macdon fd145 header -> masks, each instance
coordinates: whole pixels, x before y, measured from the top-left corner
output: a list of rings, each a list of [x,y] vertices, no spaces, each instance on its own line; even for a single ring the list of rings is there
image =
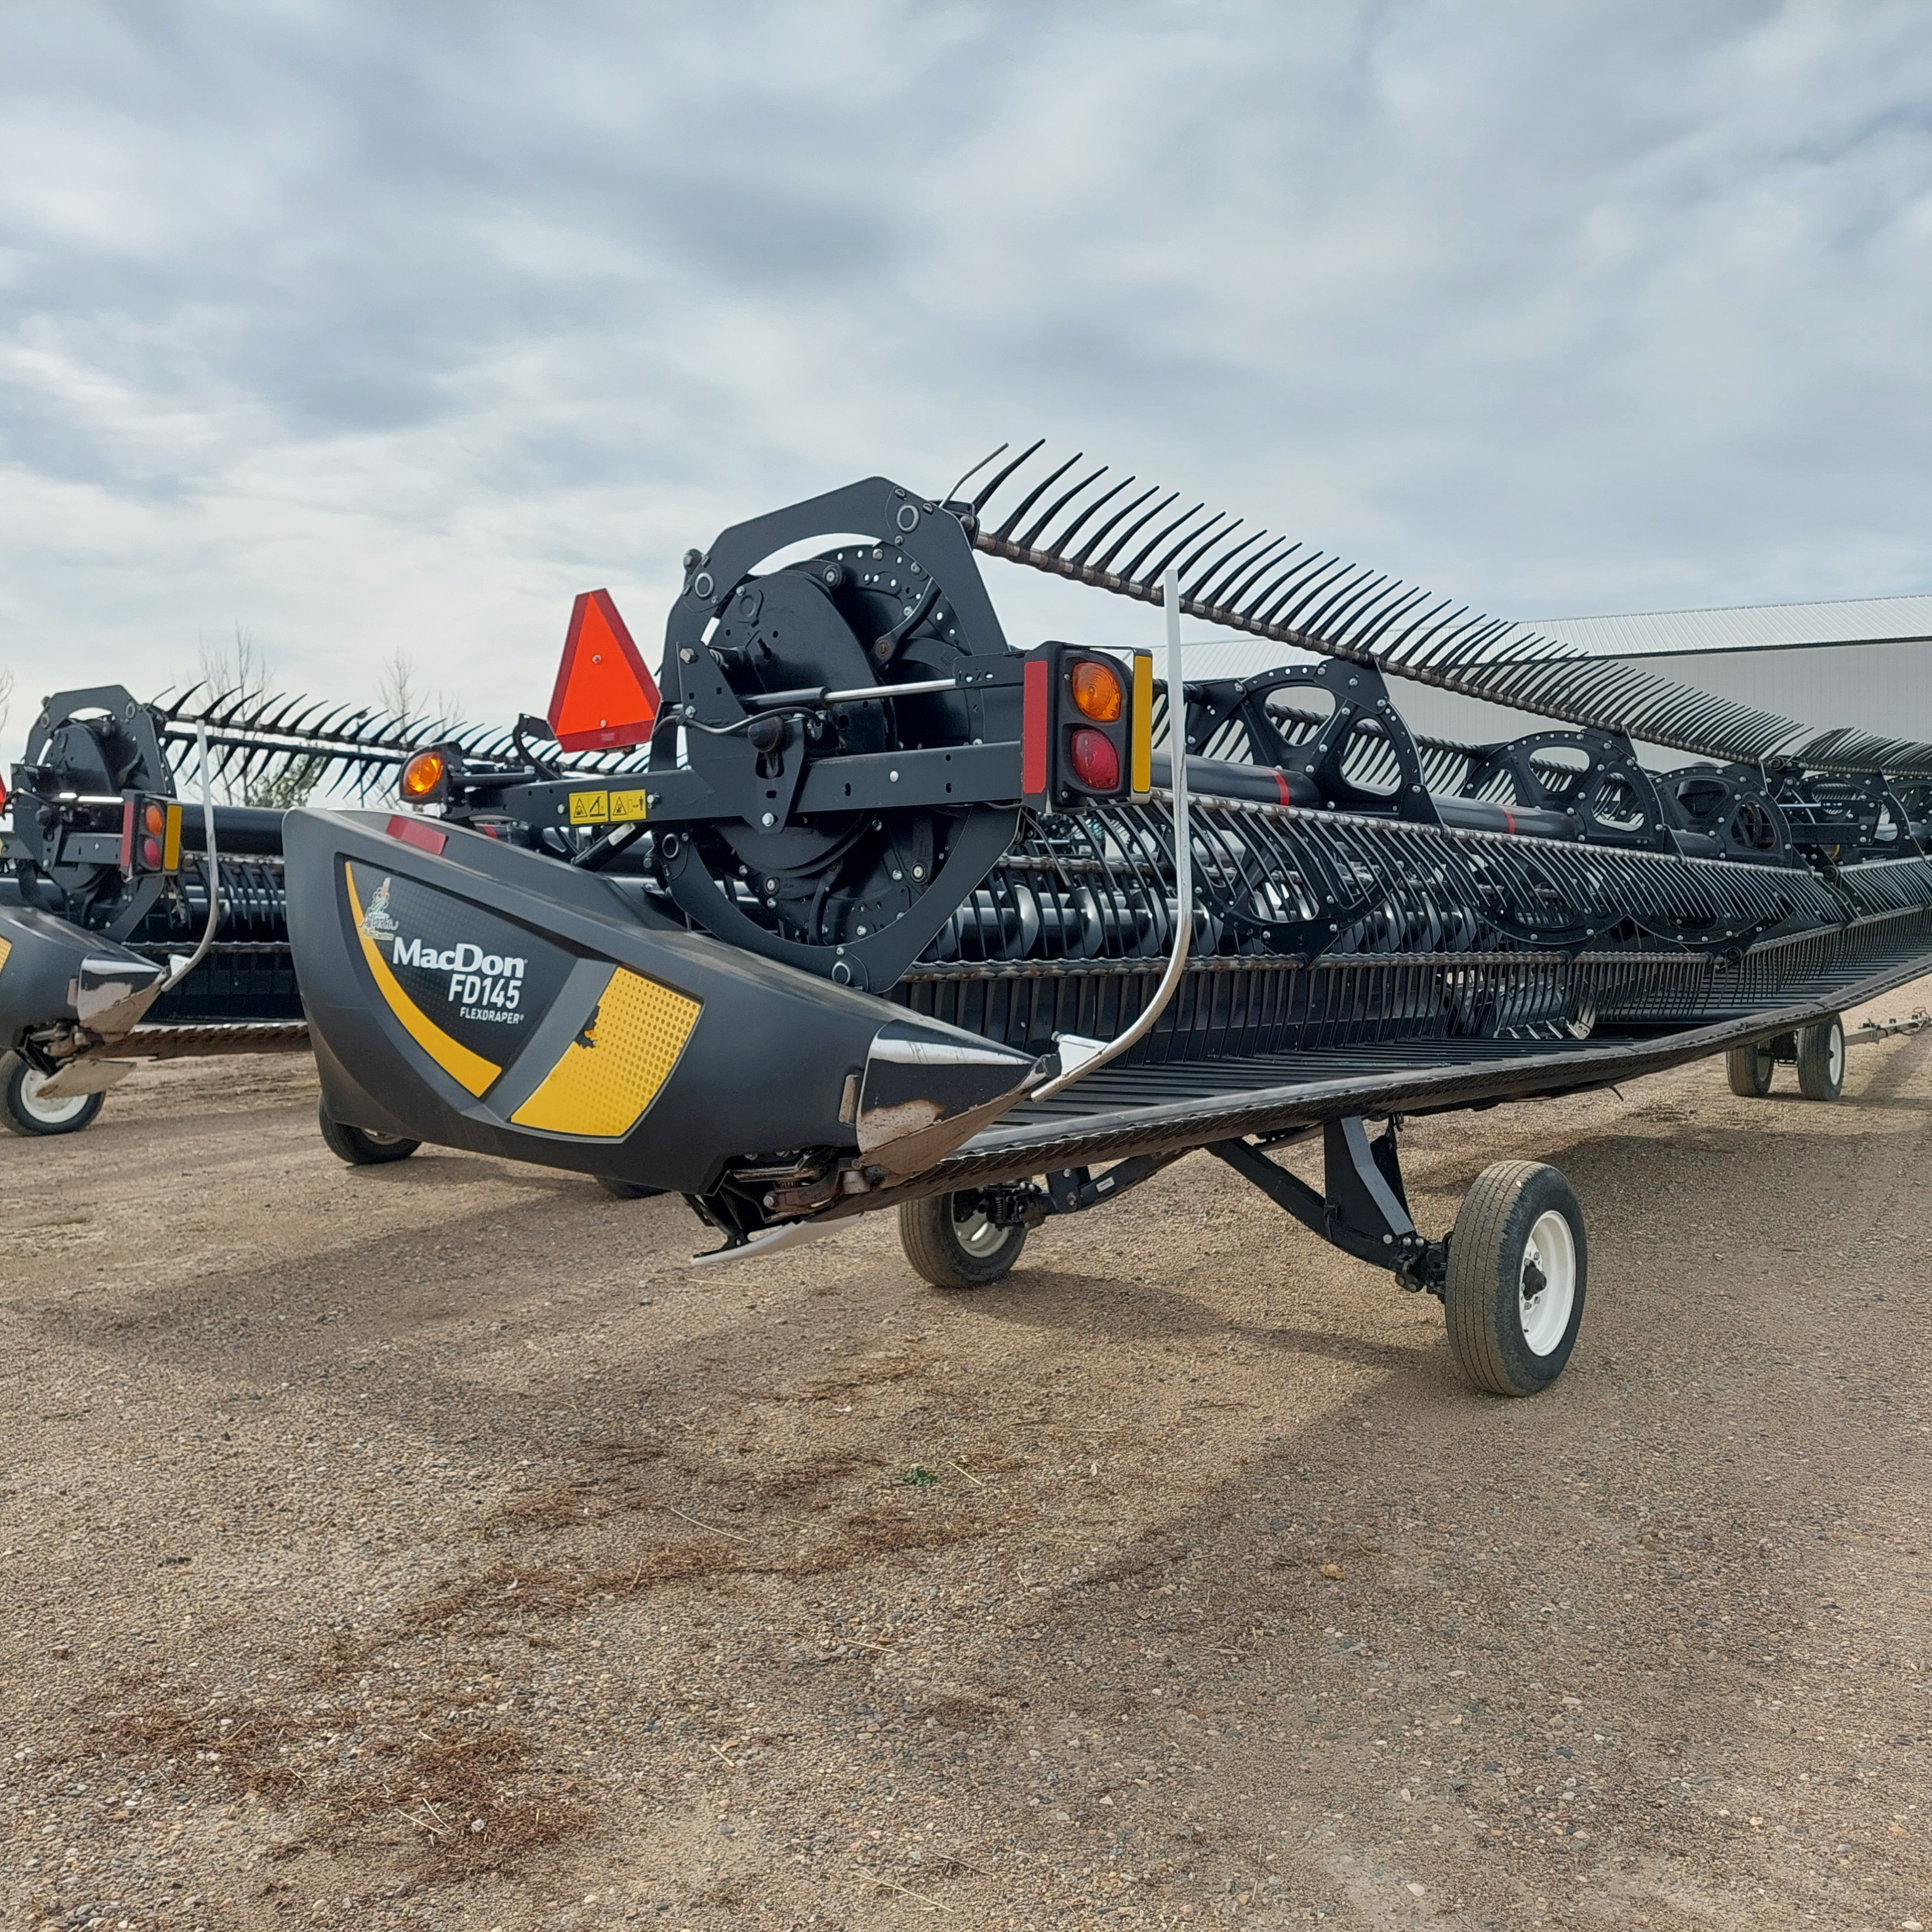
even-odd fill
[[[894,1207],[914,1268],[952,1288],[998,1280],[1044,1216],[1092,1210],[1195,1148],[1207,1148],[1332,1244],[1444,1300],[1456,1358],[1480,1387],[1527,1394],[1556,1379],[1575,1343],[1588,1276],[1583,1216],[1554,1168],[1506,1161],[1480,1178],[1445,1239],[1412,1224],[1396,1151],[1401,1117],[1588,1088],[1723,1051],[1739,1090],[1765,1092],[1778,1057],[1796,1058],[1806,1093],[1834,1094],[1844,1063],[1840,1009],[1932,968],[1932,861],[1922,853],[1932,748],[1825,733],[1562,651],[1396,584],[1094,474],[1073,480],[1028,454],[974,497],[937,501],[874,478],[731,528],[688,560],[654,682],[602,593],[580,601],[550,721],[564,749],[641,748],[588,780],[543,758],[484,760],[446,746],[406,768],[401,812],[297,810],[285,824],[290,932],[330,1117],[364,1134],[465,1148],[683,1194],[732,1256],[785,1244],[856,1213]],[[1007,642],[975,550],[1167,608],[1168,656]],[[1462,747],[1413,736],[1389,694],[1391,672],[1538,714],[1539,728],[1510,742]],[[1279,643],[1297,662],[1252,677],[1175,683],[1181,614]],[[1318,1190],[1268,1156],[1303,1136],[1322,1142]],[[1640,764],[1632,736],[1694,760],[1667,772]]]

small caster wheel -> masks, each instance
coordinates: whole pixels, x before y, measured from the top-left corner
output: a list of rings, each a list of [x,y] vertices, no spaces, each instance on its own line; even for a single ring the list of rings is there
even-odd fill
[[[1582,1211],[1569,1183],[1560,1172],[1548,1165],[1510,1160],[1493,1164],[1482,1172],[1462,1204],[1451,1238],[1444,1293],[1448,1337],[1458,1366],[1475,1387],[1498,1395],[1526,1396],[1540,1392],[1560,1376],[1574,1346],[1585,1306],[1588,1252]]]
[[[1808,1100],[1835,1101],[1842,1093],[1846,1063],[1846,1045],[1841,1018],[1835,1014],[1827,1021],[1799,1030],[1796,1037],[1796,1060],[1800,1091]]]
[[[1018,1260],[1028,1232],[1023,1224],[1002,1225],[992,1220],[977,1192],[961,1192],[930,1196],[902,1205],[898,1210],[899,1234],[904,1253],[916,1272],[934,1287],[951,1290],[967,1290],[988,1286],[1006,1276]]]
[[[52,1076],[41,1073],[20,1055],[10,1051],[0,1055],[0,1126],[22,1136],[47,1136],[74,1133],[82,1130],[97,1118],[104,1104],[104,1094],[94,1093],[62,1099],[41,1098],[41,1090]]]
[[[1777,1058],[1772,1042],[1762,1042],[1730,1048],[1726,1054],[1726,1074],[1730,1091],[1742,1097],[1763,1097],[1771,1092]]]
[[[614,1198],[628,1201],[656,1196],[662,1193],[663,1190],[640,1184],[605,1177],[596,1177],[598,1186]]]
[[[422,1142],[404,1137],[386,1134],[336,1121],[328,1113],[324,1103],[318,1108],[320,1130],[326,1144],[340,1160],[351,1166],[381,1164],[405,1160],[418,1150]]]

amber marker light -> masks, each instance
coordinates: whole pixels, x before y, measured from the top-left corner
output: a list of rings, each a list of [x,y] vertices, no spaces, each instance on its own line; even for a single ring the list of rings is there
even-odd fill
[[[1124,687],[1120,676],[1110,666],[1090,659],[1081,659],[1072,664],[1067,676],[1075,706],[1084,716],[1098,723],[1111,723],[1121,718],[1124,704]]]
[[[435,794],[446,776],[446,762],[441,753],[429,750],[414,754],[404,766],[399,788],[404,799],[418,801],[428,800]]]

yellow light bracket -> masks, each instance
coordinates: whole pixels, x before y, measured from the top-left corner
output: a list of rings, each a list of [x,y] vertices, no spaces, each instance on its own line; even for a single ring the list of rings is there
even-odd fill
[[[1137,651],[1133,654],[1130,751],[1131,790],[1136,799],[1144,799],[1150,794],[1154,698],[1153,659],[1150,652]],[[1184,718],[1184,699],[1170,698],[1170,704],[1180,702]]]

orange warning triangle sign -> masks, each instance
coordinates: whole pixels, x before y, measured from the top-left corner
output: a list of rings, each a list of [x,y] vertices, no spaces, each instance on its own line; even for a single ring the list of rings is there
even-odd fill
[[[659,706],[659,692],[607,590],[580,593],[574,604],[547,721],[556,741],[566,751],[599,750],[638,744],[650,736]]]

